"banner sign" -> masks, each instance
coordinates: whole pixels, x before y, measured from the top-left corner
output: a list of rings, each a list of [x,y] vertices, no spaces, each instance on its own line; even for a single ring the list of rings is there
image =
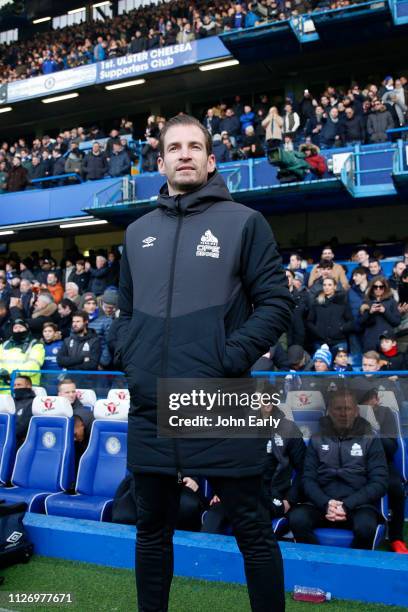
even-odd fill
[[[8,84],[7,102],[9,103],[48,95],[94,84],[96,80],[97,68],[97,64],[91,64],[82,66],[41,76],[12,82]]]
[[[101,83],[119,80],[125,78],[138,77],[147,73],[177,68],[185,65],[194,64],[197,60],[197,42],[193,41],[187,43],[168,46],[99,62],[98,65],[97,83]]]
[[[0,86],[0,105],[45,96],[101,83],[106,83],[128,78],[134,78],[154,72],[165,71],[209,60],[228,56],[229,53],[218,36],[200,40],[177,44],[103,61],[32,78],[15,81]]]

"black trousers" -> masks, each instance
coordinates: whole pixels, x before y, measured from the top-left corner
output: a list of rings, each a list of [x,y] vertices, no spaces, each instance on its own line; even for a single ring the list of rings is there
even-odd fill
[[[404,487],[402,483],[400,475],[394,466],[389,464],[389,481],[388,494],[389,508],[391,512],[391,518],[389,524],[389,538],[390,542],[397,540],[404,540],[404,536],[403,532],[404,524],[405,498],[405,494]]]
[[[378,523],[378,515],[375,510],[367,507],[362,507],[355,510],[347,521],[330,522],[325,519],[325,513],[320,510],[315,506],[308,504],[302,504],[289,511],[289,523],[296,542],[312,544],[318,544],[318,540],[313,532],[315,528],[320,527],[343,528],[352,530],[354,534],[354,538],[352,544],[352,548],[365,549],[371,549],[376,530]]]
[[[209,479],[215,492],[223,502],[239,548],[243,557],[251,608],[253,612],[281,612],[285,610],[283,566],[280,550],[273,533],[268,512],[262,501],[261,476],[238,479],[219,477]],[[163,475],[134,473],[135,484],[134,493],[137,509],[136,578],[139,612],[167,612],[170,588],[173,575],[173,534],[176,523],[181,489],[175,477]]]

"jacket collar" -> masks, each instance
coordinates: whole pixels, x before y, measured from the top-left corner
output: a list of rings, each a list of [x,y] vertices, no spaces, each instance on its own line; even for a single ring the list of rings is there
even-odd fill
[[[169,196],[167,182],[160,190],[158,200],[159,207],[169,214],[173,215],[186,214],[193,214],[202,212],[217,201],[232,201],[232,198],[221,175],[215,170],[209,177],[206,183],[191,191],[185,194],[174,196]]]

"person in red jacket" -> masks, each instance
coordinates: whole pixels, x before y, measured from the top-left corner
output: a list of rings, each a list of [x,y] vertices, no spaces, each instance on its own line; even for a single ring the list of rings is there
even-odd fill
[[[326,160],[324,156],[320,155],[320,150],[315,144],[309,143],[311,144],[304,144],[299,147],[300,152],[304,153],[305,157],[305,161],[310,165],[311,174],[312,174],[311,178],[322,178],[327,171],[327,165]]]

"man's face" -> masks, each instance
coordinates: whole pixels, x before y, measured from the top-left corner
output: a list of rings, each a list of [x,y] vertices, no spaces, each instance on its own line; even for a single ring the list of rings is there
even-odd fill
[[[51,342],[54,340],[55,336],[55,332],[53,328],[51,327],[45,327],[43,330],[42,334],[45,341],[47,342]]]
[[[335,360],[334,358],[334,363],[342,367],[346,367],[348,363],[348,357],[347,353],[343,351],[339,351],[336,355]]]
[[[328,248],[329,249],[324,249],[322,252],[322,259],[328,261],[332,261],[334,257],[334,253],[333,253],[332,249]]]
[[[398,262],[395,266],[394,271],[395,269],[395,274],[400,277],[404,271],[406,267],[404,263],[402,262]]]
[[[97,307],[97,305],[96,301],[92,299],[93,300],[87,300],[84,304],[84,311],[88,313],[89,314],[93,314],[95,311]]]
[[[365,372],[374,372],[379,371],[380,367],[380,362],[373,358],[364,357],[363,355],[362,364],[362,370]]]
[[[358,273],[354,273],[356,274],[353,274],[353,280],[355,284],[355,285],[359,286],[365,279],[366,281],[366,276],[362,274]]]
[[[106,259],[102,256],[97,256],[96,259],[96,268],[99,269],[103,268],[106,262]]]
[[[54,273],[53,275],[51,273],[47,275],[47,284],[51,286],[55,286],[57,283],[57,278]]]
[[[77,274],[81,274],[84,270],[85,268],[83,264],[78,262],[76,264],[76,270]]]
[[[186,193],[199,187],[207,181],[208,174],[214,171],[215,167],[215,157],[213,154],[207,155],[206,144],[204,134],[201,129],[194,125],[181,125],[170,128],[167,132],[165,137],[163,157],[159,156],[158,161],[159,172],[167,177],[170,195],[174,195],[178,193]]]
[[[291,288],[293,287],[293,278],[292,274],[288,271],[286,271],[286,276],[288,284],[288,287]]]
[[[351,429],[358,414],[358,407],[352,397],[346,395],[343,397],[337,397],[333,399],[328,408],[328,414],[337,430],[342,431]]]
[[[301,265],[301,261],[294,255],[291,255],[290,258],[290,265],[291,269],[299,269]]]
[[[32,386],[29,381],[24,378],[18,377],[17,376],[14,382],[14,387],[15,389],[28,388],[32,388]]]
[[[356,255],[357,261],[361,264],[365,265],[367,264],[368,254],[365,250],[361,249],[363,250],[359,250]]]
[[[116,309],[115,305],[103,303],[102,306],[102,308],[104,312],[107,316],[111,316],[115,313]]]
[[[385,353],[389,351],[394,347],[396,346],[396,341],[389,338],[382,338],[380,343],[381,349],[382,352]]]
[[[6,316],[7,312],[7,308],[2,306],[0,308],[0,318],[2,318]]]
[[[321,277],[324,279],[331,279],[333,276],[333,270],[330,268],[321,268]]]
[[[72,331],[75,333],[81,333],[86,330],[87,324],[81,317],[74,316],[72,320]]]
[[[69,315],[71,312],[69,307],[67,306],[64,307],[62,304],[58,304],[58,312],[61,317],[64,317],[69,316]]]
[[[380,272],[380,266],[378,262],[376,261],[374,262],[370,262],[369,265],[369,269],[370,273],[374,276],[378,275]]]
[[[354,112],[352,108],[347,108],[345,112],[346,112],[346,115],[348,119],[350,119],[354,116]]]
[[[75,286],[71,284],[67,284],[66,289],[66,294],[69,299],[72,299],[78,295],[78,290]]]
[[[58,392],[58,396],[67,398],[70,402],[72,405],[75,401],[76,397],[76,387],[75,383],[64,383],[60,385]]]

